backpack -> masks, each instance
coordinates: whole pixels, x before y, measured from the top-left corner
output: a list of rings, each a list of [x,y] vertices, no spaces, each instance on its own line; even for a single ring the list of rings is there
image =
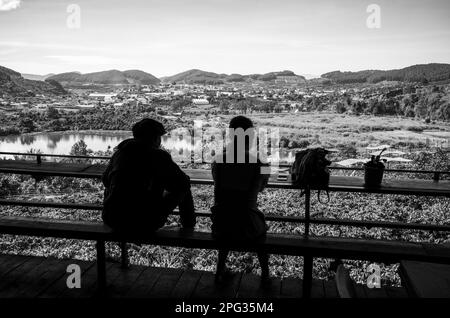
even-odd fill
[[[329,202],[329,197],[328,186],[330,177],[330,173],[328,167],[332,162],[325,158],[329,151],[323,148],[314,148],[312,149],[308,149],[297,152],[295,156],[295,160],[291,168],[291,175],[292,183],[295,187],[302,188],[301,197],[304,193],[304,188],[309,188],[318,189],[318,201],[322,203],[320,199],[320,190],[326,190],[328,200]]]

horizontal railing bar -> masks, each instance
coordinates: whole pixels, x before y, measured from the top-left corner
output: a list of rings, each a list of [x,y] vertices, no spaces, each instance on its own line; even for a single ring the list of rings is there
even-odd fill
[[[0,152],[0,155],[5,155],[26,156],[33,156],[38,157],[36,156],[49,157],[56,157],[69,158],[90,159],[97,159],[108,160],[112,158],[109,156],[95,156],[75,155],[54,154],[33,153],[27,153],[7,152]]]
[[[413,192],[407,189],[394,191],[390,188],[361,188],[360,186],[348,185],[330,184],[328,188],[329,192],[352,192],[361,193],[384,194],[414,195],[431,196],[449,196],[449,193],[418,191]],[[66,177],[83,178],[100,179],[103,175],[100,173],[89,172],[47,171],[25,171],[21,169],[9,168],[0,168],[0,173],[23,174],[45,177],[51,176],[58,177]],[[290,183],[273,181],[269,181],[266,188],[281,189],[298,189]],[[191,184],[198,185],[213,185],[214,181],[211,179],[191,178],[190,180]]]
[[[450,195],[448,191],[442,191],[442,189],[434,189],[430,191],[426,189],[398,188],[394,189],[390,187],[368,188],[358,184],[356,185],[335,183],[330,183],[327,191],[334,192],[353,192],[360,193],[383,194],[413,195],[428,196],[440,196],[449,197]],[[2,167],[0,164],[0,173],[21,174],[31,175],[35,177],[64,177],[85,178],[100,179],[103,174],[99,171],[92,172],[80,171],[66,171],[62,170],[58,171],[50,170],[38,170],[18,168],[14,168]],[[274,180],[270,180],[266,188],[281,189],[299,189],[290,183]],[[194,176],[190,178],[191,184],[198,185],[213,185],[214,183],[212,179],[198,178]],[[92,165],[86,168],[88,168],[95,165]],[[311,190],[318,190],[314,188]]]
[[[312,218],[309,223],[314,224],[330,225],[343,226],[361,227],[374,228],[372,227],[383,228],[413,230],[438,231],[450,232],[450,225],[442,225],[424,224],[376,221],[370,221],[342,219],[322,218]],[[0,205],[15,206],[37,207],[69,209],[92,210],[102,210],[102,205],[98,204],[77,204],[53,202],[27,201],[13,200],[8,200],[0,199]],[[302,217],[288,216],[283,216],[271,214],[266,214],[265,218],[267,221],[278,222],[301,223],[305,223],[306,219]],[[196,212],[196,217],[211,217],[211,212],[207,211]],[[176,210],[170,214],[179,215],[179,212]]]
[[[5,152],[0,152],[0,155],[9,155],[24,156],[28,156],[55,157],[79,159],[89,159],[108,160],[112,158],[109,156],[94,156],[74,155],[52,154],[30,153]],[[429,174],[433,173],[446,174],[450,174],[450,171],[421,170],[396,169],[385,169],[384,172],[409,173],[418,173]],[[344,167],[330,166],[329,169],[336,170],[362,171],[365,169],[361,167]],[[276,167],[285,168],[290,168],[292,165],[284,164],[280,164]],[[201,162],[201,164],[209,164],[206,162]],[[182,163],[187,163],[186,161]]]

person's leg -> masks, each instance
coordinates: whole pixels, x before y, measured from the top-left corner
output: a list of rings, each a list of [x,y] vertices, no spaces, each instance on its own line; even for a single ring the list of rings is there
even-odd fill
[[[269,276],[269,254],[268,254],[265,252],[259,252],[257,253],[261,269],[261,278],[264,279],[268,278]]]
[[[179,206],[180,215],[181,223],[184,228],[192,228],[194,227],[196,222],[195,211],[194,203],[192,193],[190,187],[189,189],[185,194],[181,200],[178,206]]]
[[[167,214],[171,212],[178,206],[179,208],[181,223],[184,228],[194,228],[196,221],[195,214],[195,210],[193,198],[192,193],[190,187],[185,193],[177,194],[166,192],[165,191],[162,200],[163,209],[165,210]]]
[[[220,249],[218,253],[218,259],[216,271],[216,275],[219,275],[224,273],[226,268],[226,261],[228,254],[229,251],[224,249]]]

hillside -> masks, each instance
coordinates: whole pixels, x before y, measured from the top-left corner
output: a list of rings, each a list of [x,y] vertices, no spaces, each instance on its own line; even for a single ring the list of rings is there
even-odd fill
[[[157,84],[161,81],[160,80],[151,74],[144,72],[140,70],[128,70],[123,72],[126,78],[129,82],[138,83],[144,85],[152,85]]]
[[[423,64],[415,65],[399,69],[383,71],[384,70],[365,70],[357,72],[346,72],[336,71],[323,74],[321,77],[329,79],[336,83],[342,84],[351,83],[377,83],[383,81],[421,82],[432,82],[450,80],[450,64],[444,64],[432,63],[430,64]]]
[[[192,69],[187,71],[163,78],[163,82],[183,82],[187,84],[220,84],[224,83],[227,75],[222,76],[216,73],[211,72],[207,72],[200,70],[196,69]]]
[[[152,85],[158,84],[160,80],[151,74],[138,70],[129,70],[125,71],[111,70],[106,71],[96,72],[83,74],[76,72],[71,72],[54,75],[48,78],[59,82],[65,86],[84,84],[125,85],[129,84]]]
[[[0,95],[4,94],[8,95],[19,96],[33,96],[37,94],[45,94],[62,95],[67,93],[61,86],[57,81],[38,81],[26,79],[19,73],[7,68],[0,66]]]
[[[264,74],[257,74],[243,75],[234,73],[230,75],[226,74],[219,74],[211,72],[208,72],[196,69],[192,69],[187,71],[170,76],[161,78],[162,81],[166,82],[170,82],[192,84],[222,84],[226,82],[233,82],[256,81],[275,81],[279,76],[291,77],[301,82],[305,81],[305,77],[297,75],[293,71],[288,71],[272,72]]]

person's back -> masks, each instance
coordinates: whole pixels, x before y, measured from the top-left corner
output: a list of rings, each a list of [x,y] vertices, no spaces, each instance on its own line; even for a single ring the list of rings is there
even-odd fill
[[[223,154],[218,155],[212,165],[212,173],[214,181],[214,205],[211,209],[212,215],[212,228],[213,236],[218,240],[248,243],[264,240],[267,229],[263,213],[257,208],[257,196],[267,183],[268,175],[261,174],[262,164],[250,150],[250,139],[243,149],[238,149],[236,139],[228,145]],[[253,124],[247,117],[239,116],[232,119],[230,123],[230,128],[235,129],[241,128],[244,130],[253,129]],[[219,253],[216,275],[219,280],[226,274],[225,264],[228,252],[222,248]],[[269,274],[268,265],[268,255],[264,253],[258,253],[262,271],[262,277],[266,278]],[[230,150],[234,153],[232,162],[227,162],[227,154]],[[243,163],[237,160],[239,150],[243,152]]]
[[[261,162],[251,163],[220,163],[214,162],[212,165],[212,172],[215,183],[214,196],[215,194],[214,207],[212,208],[213,218],[213,232],[216,237],[226,237],[227,240],[232,239],[241,240],[254,239],[264,234],[266,229],[264,219],[264,215],[257,209],[257,197],[264,185],[266,178],[260,174],[261,166]]]
[[[153,231],[163,226],[169,213],[179,204],[183,227],[193,227],[195,223],[194,209],[190,189],[189,179],[184,173],[173,161],[169,153],[159,148],[160,138],[158,134],[154,146],[145,138],[140,138],[138,133],[134,131],[140,122],[133,127],[133,132],[138,138],[127,139],[119,144],[103,176],[103,182],[105,186],[104,206],[102,216],[105,223],[116,230],[137,232],[142,231]],[[149,123],[154,125],[154,121]]]

